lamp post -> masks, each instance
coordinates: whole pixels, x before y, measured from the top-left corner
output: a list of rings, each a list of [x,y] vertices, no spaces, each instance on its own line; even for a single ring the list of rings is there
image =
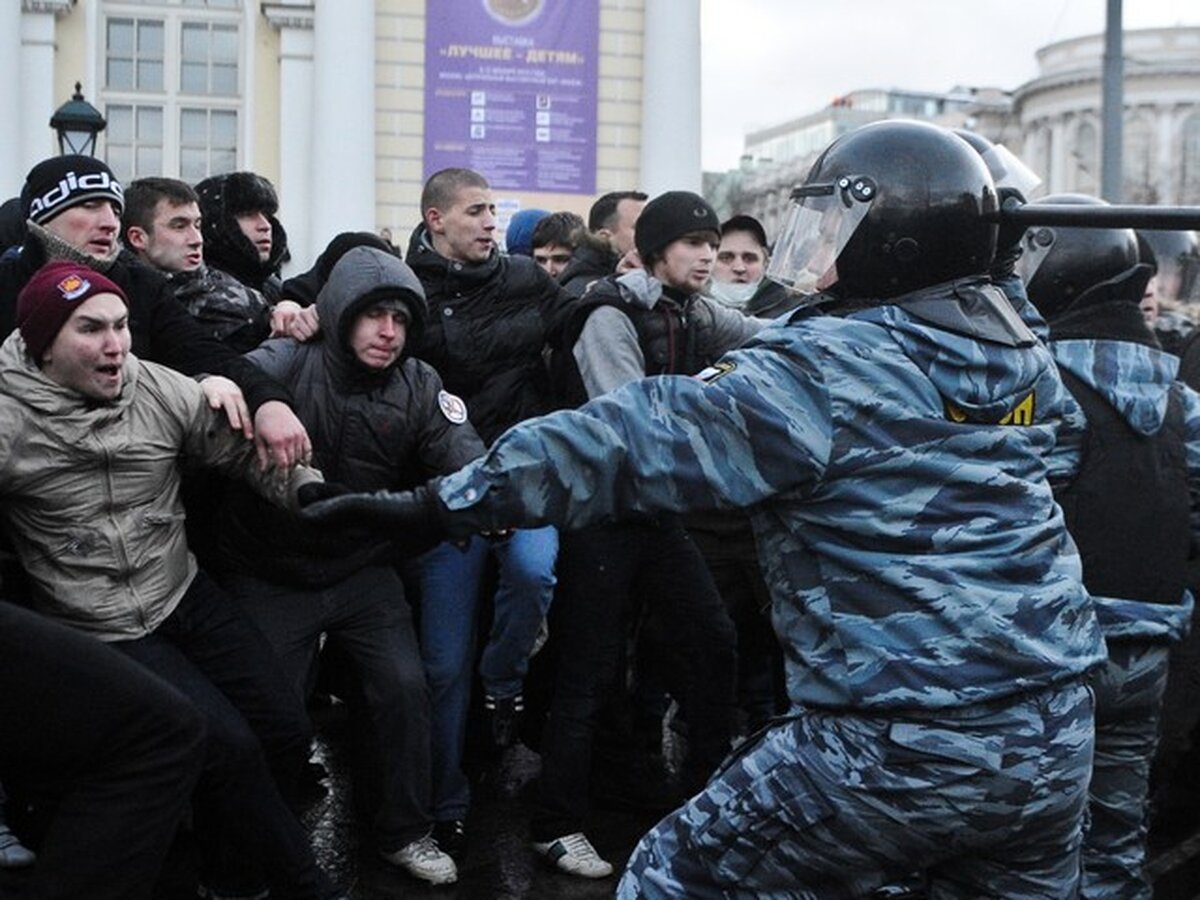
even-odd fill
[[[106,127],[106,121],[99,111],[85,100],[81,92],[81,82],[76,82],[74,96],[56,110],[48,123],[57,133],[61,155],[71,154],[94,155],[97,134]]]

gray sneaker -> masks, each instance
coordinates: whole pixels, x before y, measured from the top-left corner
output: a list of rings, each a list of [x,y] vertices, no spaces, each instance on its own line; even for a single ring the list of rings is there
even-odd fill
[[[395,851],[384,851],[380,853],[384,860],[406,871],[414,877],[434,885],[449,884],[457,881],[457,868],[455,862],[449,855],[442,851],[430,833]]]
[[[560,870],[567,873],[593,879],[605,878],[612,874],[614,866],[601,858],[590,842],[581,831],[563,836],[552,841],[544,843],[534,842],[532,848]]]

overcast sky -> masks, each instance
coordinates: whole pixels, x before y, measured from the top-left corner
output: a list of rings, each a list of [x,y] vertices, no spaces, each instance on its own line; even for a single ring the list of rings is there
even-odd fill
[[[1010,90],[1038,75],[1035,50],[1049,43],[1104,31],[1107,0],[702,0],[702,165],[706,171],[723,171],[737,166],[745,133],[824,108],[834,97],[857,89],[896,88],[944,92],[957,85],[992,86]],[[1125,29],[1200,24],[1200,0],[1123,0]]]

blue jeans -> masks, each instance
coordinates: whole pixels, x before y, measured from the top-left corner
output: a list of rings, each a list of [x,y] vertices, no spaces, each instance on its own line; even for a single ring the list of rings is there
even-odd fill
[[[357,800],[371,815],[379,849],[393,852],[428,832],[431,772],[429,698],[411,614],[398,573],[389,566],[370,566],[329,587],[307,589],[274,584],[250,576],[232,575],[226,580],[229,588],[272,645],[298,697],[303,698],[322,632],[348,656],[362,694],[363,753],[367,764]]]
[[[431,698],[433,754],[433,816],[440,821],[465,818],[469,804],[469,788],[462,766],[480,595],[489,553],[494,554],[500,570],[494,605],[495,613],[479,668],[485,692],[497,697],[510,697],[520,692],[528,667],[529,655],[553,595],[559,534],[551,525],[543,528],[516,531],[508,538],[495,542],[475,536],[464,549],[450,542],[437,546],[418,560],[421,603],[420,642]]]

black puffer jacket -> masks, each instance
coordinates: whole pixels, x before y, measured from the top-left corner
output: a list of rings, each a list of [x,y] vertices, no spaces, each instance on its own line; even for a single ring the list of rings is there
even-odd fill
[[[427,241],[424,225],[414,231],[406,258],[423,285],[430,309],[430,320],[416,354],[438,369],[448,389],[466,400],[471,421],[488,445],[512,424],[550,411],[555,405],[543,352],[556,338],[574,300],[529,257],[505,257],[494,251],[485,263],[471,264],[452,261],[438,254]]]
[[[203,330],[175,297],[167,280],[158,272],[138,262],[130,252],[124,250],[105,274],[123,289],[129,301],[129,326],[132,339],[132,352],[140,358],[168,366],[186,375],[219,374],[228,377],[240,386],[252,411],[268,400],[278,400],[291,404],[291,395],[284,387]],[[17,298],[21,289],[47,260],[45,250],[36,235],[30,233],[19,255],[0,261],[0,340],[15,328]]]
[[[361,246],[348,252],[333,269],[317,300],[322,339],[304,344],[288,339],[270,340],[246,357],[294,389],[297,398],[296,411],[311,437],[315,464],[328,480],[359,491],[400,490],[416,486],[434,475],[451,473],[482,454],[484,447],[468,421],[454,421],[455,405],[432,366],[406,355],[382,372],[363,366],[349,347],[348,338],[358,313],[383,298],[400,298],[410,310],[409,340],[419,337],[426,311],[420,284],[409,268],[396,256]],[[238,485],[223,511],[218,567],[298,587],[324,587],[345,579],[365,566],[389,558],[388,541],[363,529],[343,529],[333,532],[282,512]]]

